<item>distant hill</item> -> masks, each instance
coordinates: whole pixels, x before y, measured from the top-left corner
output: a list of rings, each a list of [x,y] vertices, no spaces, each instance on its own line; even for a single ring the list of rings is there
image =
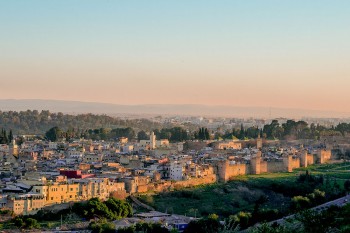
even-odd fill
[[[60,112],[73,114],[88,113],[114,115],[185,115],[204,116],[249,117],[278,118],[276,117],[297,118],[304,117],[345,118],[350,117],[350,112],[339,112],[312,110],[298,109],[271,108],[267,107],[246,107],[224,106],[215,106],[188,104],[189,105],[121,105],[104,103],[100,103],[73,101],[49,100],[23,99],[19,100],[9,99],[0,100],[0,111],[24,111],[29,109],[32,110],[48,110],[52,112]]]

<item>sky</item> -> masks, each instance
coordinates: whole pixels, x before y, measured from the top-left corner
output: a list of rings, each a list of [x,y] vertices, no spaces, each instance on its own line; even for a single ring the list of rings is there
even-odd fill
[[[217,0],[113,0],[18,0],[14,1],[0,0],[0,99],[49,99],[112,103],[129,105],[146,104],[197,104],[294,108],[349,112],[350,101],[350,1],[346,0]]]

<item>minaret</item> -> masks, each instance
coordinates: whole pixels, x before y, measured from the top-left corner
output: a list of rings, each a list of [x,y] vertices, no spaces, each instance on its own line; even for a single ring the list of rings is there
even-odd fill
[[[257,144],[257,149],[261,150],[262,148],[262,140],[260,136],[260,132],[258,135],[258,137],[256,142]]]
[[[153,131],[152,130],[150,137],[150,146],[151,148],[149,149],[155,149],[156,147],[156,137]]]
[[[14,138],[9,148],[9,154],[17,157],[18,155],[18,144],[17,146],[16,142]]]

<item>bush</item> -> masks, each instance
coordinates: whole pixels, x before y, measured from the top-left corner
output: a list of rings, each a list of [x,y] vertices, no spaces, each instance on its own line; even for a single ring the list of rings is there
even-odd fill
[[[292,210],[298,211],[304,209],[309,208],[311,204],[310,199],[307,197],[300,196],[296,196],[292,198],[291,207]]]
[[[30,229],[39,229],[40,227],[40,225],[36,219],[31,218],[27,218],[25,221],[25,228]]]
[[[31,229],[39,229],[40,227],[40,225],[37,220],[33,218],[29,218],[22,216],[16,216],[12,221],[16,227],[20,228]]]
[[[344,188],[346,191],[350,191],[350,180],[346,180],[344,183]]]
[[[97,222],[91,222],[89,225],[89,229],[93,231],[90,232],[95,233],[114,233],[116,232],[115,225],[112,223],[106,221],[108,220],[105,219],[103,219]]]
[[[169,233],[169,231],[168,229],[163,227],[161,224],[157,223],[152,223],[140,222],[142,223],[138,223],[134,226],[131,226],[126,228],[118,229],[118,233],[134,233],[139,232],[156,233]]]
[[[85,217],[89,219],[92,219],[96,217],[100,218],[104,218],[114,220],[130,216],[132,216],[132,208],[130,204],[125,201],[114,198],[109,198],[106,202],[102,202],[97,198],[92,198],[85,204],[78,203],[74,204],[72,210],[81,217]]]

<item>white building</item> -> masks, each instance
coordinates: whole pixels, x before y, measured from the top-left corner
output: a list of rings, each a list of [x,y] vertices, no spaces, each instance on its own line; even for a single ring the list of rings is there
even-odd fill
[[[172,180],[182,180],[185,172],[185,168],[182,163],[176,162],[172,162],[170,165],[170,171],[169,178]]]
[[[168,148],[169,146],[169,140],[167,139],[156,140],[156,136],[155,136],[154,132],[152,132],[149,140],[140,140],[139,145],[140,148],[151,149],[149,150],[154,150],[155,148],[164,147]]]

